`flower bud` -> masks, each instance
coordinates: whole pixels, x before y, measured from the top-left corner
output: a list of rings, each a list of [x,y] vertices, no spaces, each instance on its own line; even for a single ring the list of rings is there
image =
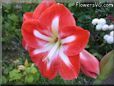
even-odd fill
[[[97,57],[95,57],[87,51],[85,50],[83,50],[80,54],[81,68],[82,72],[86,75],[93,78],[96,78],[99,73],[99,68],[100,70],[99,65],[99,61],[95,58]]]

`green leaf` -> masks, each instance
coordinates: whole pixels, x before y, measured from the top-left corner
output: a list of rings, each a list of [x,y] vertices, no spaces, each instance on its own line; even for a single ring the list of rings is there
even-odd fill
[[[31,73],[32,74],[36,74],[37,72],[37,70],[35,66],[30,66],[32,67],[28,67],[24,70],[29,74]]]
[[[25,82],[28,83],[32,83],[34,79],[32,75],[29,75],[25,77]]]
[[[114,58],[114,50],[113,50],[107,54],[101,59],[100,64],[101,70],[102,72],[103,67],[108,63],[111,58]]]
[[[2,79],[0,79],[0,84],[6,84],[7,80],[5,76],[2,76]]]
[[[20,72],[18,71],[20,70],[15,69],[9,72],[9,79],[10,77],[9,81],[12,81],[21,79],[22,76]]]
[[[33,66],[31,66],[31,73],[33,74],[37,73],[37,69]]]
[[[28,67],[25,69],[26,73],[31,73],[31,69],[32,68]]]
[[[14,15],[16,14],[11,14],[7,16],[9,17],[8,18],[13,21],[16,22],[18,21],[18,16]]]
[[[108,53],[108,54],[104,56],[100,63],[100,71],[101,75],[100,73],[100,78],[103,80],[107,78],[114,70],[114,50],[112,50],[112,51]]]
[[[100,84],[97,82],[101,82],[106,79],[111,75],[114,70],[114,50],[112,50],[112,51],[105,55],[100,62],[100,74],[95,82],[96,84]]]

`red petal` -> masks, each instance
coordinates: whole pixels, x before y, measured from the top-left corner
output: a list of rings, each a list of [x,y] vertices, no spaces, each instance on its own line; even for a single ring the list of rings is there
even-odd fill
[[[60,30],[60,35],[62,39],[70,36],[74,36],[75,38],[76,39],[72,42],[65,44],[64,43],[65,53],[69,56],[73,56],[79,54],[86,46],[88,42],[90,33],[88,32],[90,31],[85,30],[80,27],[76,26],[70,26],[72,27],[67,27]]]
[[[69,59],[72,65],[73,66],[69,67],[59,58],[59,73],[64,80],[72,80],[76,78],[77,78],[78,75],[80,70],[80,59],[78,55],[76,56],[70,56]]]
[[[41,62],[40,60],[39,65],[38,67],[42,75],[50,80],[51,80],[56,77],[58,71],[57,66],[58,65],[54,62],[52,62],[50,67],[51,68],[47,69],[47,63],[46,63],[42,61]]]
[[[75,27],[75,20],[72,15],[71,13],[64,5],[60,4],[56,4],[50,7],[51,8],[46,9],[46,11],[42,13],[39,19],[39,20],[41,24],[46,26],[47,28],[51,28],[51,25],[54,18],[58,16],[59,18],[59,28],[61,28],[65,26],[69,26],[74,25]]]
[[[42,3],[38,5],[34,11],[33,16],[34,18],[38,19],[41,14],[48,8],[57,2],[54,1],[56,0],[44,0],[41,2]]]
[[[96,78],[99,73],[99,61],[95,58],[97,57],[95,57],[87,51],[85,50],[83,50],[80,54],[81,68],[82,72],[86,75],[93,78]]]
[[[25,21],[29,19],[32,19],[33,17],[33,13],[31,12],[28,12],[24,13],[23,17],[23,21]]]
[[[32,54],[33,48],[30,52],[29,50],[31,57],[32,60],[39,69],[40,73],[41,71],[42,76],[43,76],[51,80],[56,77],[57,73],[57,67],[56,60],[54,60],[51,64],[50,68],[48,70],[47,67],[47,63],[44,61],[42,60],[47,56],[48,52],[38,54],[33,56]]]
[[[47,30],[41,26],[37,20],[27,20],[29,21],[25,21],[22,26],[22,33],[24,40],[25,40],[29,47],[36,48],[41,47],[47,42],[34,36],[33,31],[36,30],[45,35],[47,35],[45,33]],[[49,32],[46,33],[49,35]]]
[[[26,49],[24,50],[28,50],[28,46],[24,39],[22,39],[22,46]]]

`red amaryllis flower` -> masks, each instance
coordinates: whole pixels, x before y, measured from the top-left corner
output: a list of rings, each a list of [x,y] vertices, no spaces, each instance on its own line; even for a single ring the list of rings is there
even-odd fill
[[[36,8],[36,10],[32,13],[26,13],[24,16],[24,21],[22,26],[23,44],[23,45],[29,52],[32,60],[36,65],[39,69],[42,75],[47,78],[52,79],[59,73],[63,79],[64,78],[66,80],[70,80],[75,78],[78,76],[80,69],[80,62],[81,64],[81,68],[84,73],[91,77],[93,77],[92,75],[94,72],[94,76],[98,74],[98,70],[97,72],[95,71],[99,68],[97,64],[95,67],[94,65],[95,69],[91,69],[92,67],[90,63],[93,61],[93,63],[98,64],[98,63],[97,59],[95,59],[88,60],[89,59],[92,57],[91,56],[87,51],[83,50],[85,47],[88,41],[89,37],[89,33],[88,31],[83,29],[80,27],[75,25],[75,21],[71,13],[70,12],[64,5],[60,4],[56,4],[54,1],[50,0],[48,2],[45,0]],[[87,60],[84,59],[79,59],[82,58],[86,58]],[[84,64],[86,65],[88,66],[84,66]]]

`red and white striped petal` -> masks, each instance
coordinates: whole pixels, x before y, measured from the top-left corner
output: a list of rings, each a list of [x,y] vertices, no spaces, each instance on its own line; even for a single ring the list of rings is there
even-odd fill
[[[56,4],[54,5],[53,5],[47,9],[46,8],[45,12],[42,13],[39,19],[40,23],[46,27],[51,29],[52,27],[53,29],[53,25],[51,24],[57,25],[53,23],[56,23],[54,22],[53,22],[55,18],[56,21],[59,20],[59,28],[57,29],[62,28],[66,26],[75,26],[75,20],[70,12],[64,5],[60,4]]]
[[[42,60],[40,62],[39,60],[39,64],[38,67],[42,75],[47,78],[51,80],[56,77],[56,76],[58,72],[58,65],[56,61],[58,60],[54,60],[52,61],[50,66],[48,68],[47,64],[48,66],[47,62],[46,62]]]
[[[49,36],[50,32],[49,34],[49,30],[48,32],[47,29],[41,26],[37,20],[27,20],[29,21],[25,21],[22,26],[22,34],[24,39],[28,45],[29,47],[36,48],[44,46],[50,39],[51,41],[51,38]]]
[[[59,51],[57,44],[52,44],[54,45],[50,44],[52,45],[48,44],[46,46],[41,49],[35,49],[31,52],[29,53],[31,53],[31,57],[33,57],[37,55],[38,54],[39,54],[47,52],[47,54],[44,58],[43,56],[42,59],[44,62],[47,62],[47,67],[48,69],[55,58],[56,56],[57,58],[58,53],[58,49]]]
[[[89,36],[89,31],[85,30],[80,27],[76,26],[71,26],[67,27],[60,29],[60,34],[59,35],[62,40],[62,42],[61,40],[64,50],[65,54],[69,56],[73,56],[79,54],[81,50],[82,51],[84,49],[88,42]]]
[[[64,52],[60,50],[58,61],[59,61],[59,70],[58,68],[59,72],[59,73],[64,80],[71,80],[77,78],[80,70],[80,60],[79,55],[73,56],[67,56]]]
[[[40,49],[38,48],[39,49],[34,49],[31,54],[32,55],[34,56],[40,53],[46,52],[52,49],[54,45],[48,44],[47,44],[43,46],[44,47]]]
[[[42,75],[47,78],[51,80],[52,79],[55,77],[58,71],[57,67],[58,69],[57,60],[56,60],[58,56],[58,50],[55,52],[56,48],[55,50],[56,45],[51,45],[53,46],[50,45],[42,49],[38,50],[39,49],[34,49],[30,51],[29,50],[30,54],[32,60],[36,65],[39,69]],[[51,57],[48,59],[46,59],[48,55],[49,56]],[[52,52],[54,51],[55,53]],[[49,47],[50,46],[52,47]]]
[[[57,2],[54,1],[56,0],[42,0],[42,1],[36,8],[33,13],[33,18],[38,19],[43,12],[48,8]]]
[[[99,65],[99,61],[95,58],[97,57],[95,57],[87,51],[85,50],[83,50],[80,54],[81,70],[85,75],[86,75],[90,77],[94,78],[98,77],[96,76],[99,75],[99,68],[100,70]]]
[[[33,19],[33,13],[31,12],[26,12],[25,14],[24,12],[23,18],[23,22],[30,19]]]

